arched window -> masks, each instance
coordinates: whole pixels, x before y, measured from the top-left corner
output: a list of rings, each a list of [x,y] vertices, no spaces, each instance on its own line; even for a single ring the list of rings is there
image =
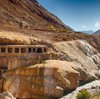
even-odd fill
[[[37,48],[37,53],[42,53],[42,48]]]
[[[0,67],[0,72],[3,73],[7,71],[8,70],[8,66],[2,66],[4,67]]]

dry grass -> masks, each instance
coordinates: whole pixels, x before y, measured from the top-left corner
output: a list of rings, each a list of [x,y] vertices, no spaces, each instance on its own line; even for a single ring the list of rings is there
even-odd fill
[[[100,96],[96,96],[92,99],[100,99]]]

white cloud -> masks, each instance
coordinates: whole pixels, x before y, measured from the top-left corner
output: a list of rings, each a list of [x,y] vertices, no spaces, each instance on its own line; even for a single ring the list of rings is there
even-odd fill
[[[99,21],[98,23],[97,21],[95,24],[95,27],[99,27],[100,25]]]
[[[80,27],[85,28],[88,27],[84,25]]]

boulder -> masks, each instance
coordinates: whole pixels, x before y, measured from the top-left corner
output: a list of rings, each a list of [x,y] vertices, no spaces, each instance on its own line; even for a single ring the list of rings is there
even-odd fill
[[[15,97],[20,98],[32,98],[43,99],[47,99],[47,97],[61,97],[63,96],[63,92],[68,90],[70,89],[74,89],[78,86],[79,82],[80,74],[72,67],[76,67],[75,66],[73,63],[69,62],[62,61],[56,60],[48,60],[41,64],[38,64],[31,66],[20,67],[9,71],[3,74],[4,79],[5,77],[4,86],[4,90],[7,91],[8,91],[14,95]]]
[[[21,21],[20,23],[20,27],[24,29],[29,29],[30,28],[29,24],[25,21]]]

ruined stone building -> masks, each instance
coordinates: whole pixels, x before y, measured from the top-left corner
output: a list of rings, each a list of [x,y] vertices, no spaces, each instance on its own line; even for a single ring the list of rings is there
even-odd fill
[[[44,60],[49,59],[50,55],[49,57],[48,49],[50,49],[45,45],[1,45],[0,48],[0,70],[4,71],[12,69],[17,67],[22,66],[32,65],[32,64],[40,62]]]

